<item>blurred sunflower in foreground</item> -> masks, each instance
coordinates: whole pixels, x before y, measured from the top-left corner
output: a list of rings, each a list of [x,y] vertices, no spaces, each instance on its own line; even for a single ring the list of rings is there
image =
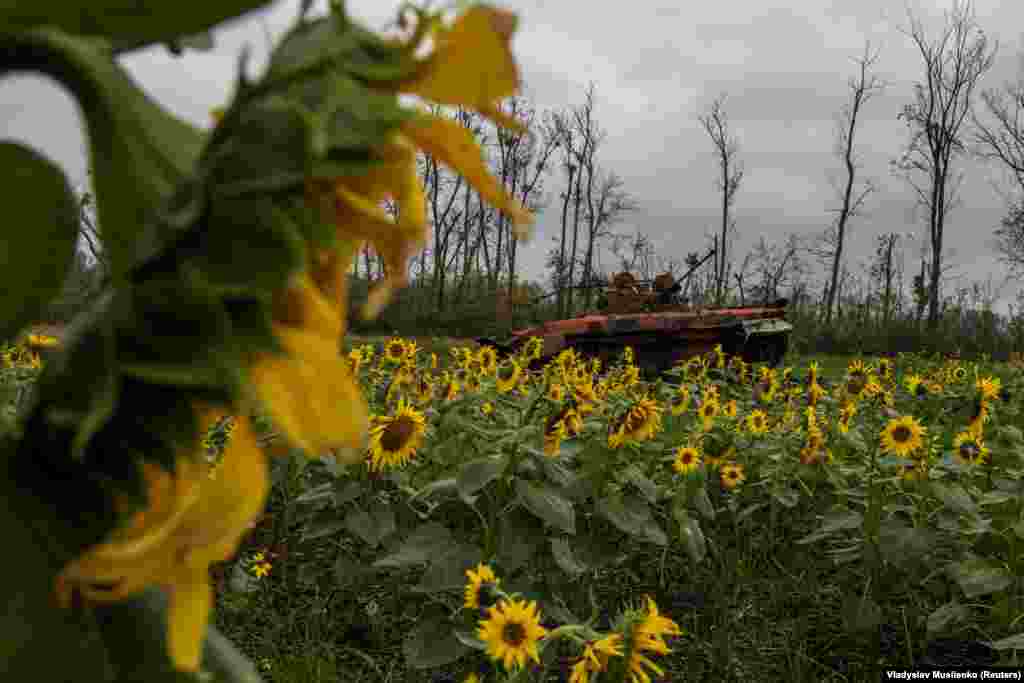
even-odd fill
[[[273,333],[287,355],[252,354],[247,365],[250,388],[288,439],[312,455],[341,443],[352,448],[347,458],[361,458],[368,420],[365,403],[353,377],[354,363],[337,352],[347,327],[349,268],[366,241],[385,261],[388,277],[371,292],[363,313],[372,318],[407,280],[407,260],[426,243],[428,228],[425,195],[417,174],[416,155],[421,150],[465,176],[481,197],[509,216],[517,237],[525,240],[531,217],[491,174],[473,134],[455,121],[416,109],[400,123],[377,116],[375,100],[413,94],[426,102],[474,109],[498,124],[523,133],[522,127],[499,110],[499,101],[518,92],[519,74],[508,44],[517,24],[514,14],[487,6],[473,6],[447,25],[440,14],[412,8],[417,20],[412,37],[380,42],[381,50],[402,51],[415,63],[412,74],[387,81],[368,68],[351,80],[360,115],[374,125],[378,139],[367,148],[353,149],[353,154],[368,156],[374,163],[347,176],[308,178],[304,197],[309,204],[332,207],[337,239],[335,248],[311,252],[305,270],[273,296]],[[180,452],[174,475],[150,463],[141,464],[147,504],[139,511],[120,500],[127,523],[65,567],[58,579],[57,596],[70,605],[72,590],[95,602],[119,601],[156,584],[168,588],[168,651],[175,666],[182,671],[198,672],[212,600],[208,566],[232,556],[242,535],[262,510],[270,486],[266,459],[247,420],[240,419],[215,477],[197,452]],[[422,415],[402,401],[394,414],[375,420],[370,445],[371,468],[403,463],[413,454],[423,432]],[[537,628],[530,623],[527,643],[503,646],[507,661],[534,657]],[[384,361],[398,365],[411,355],[408,346],[395,343],[384,350]],[[496,623],[517,622],[528,613],[517,605],[495,614]],[[194,405],[204,425],[221,416],[215,409]],[[343,51],[330,68],[350,77]],[[399,209],[396,221],[379,206],[388,198]],[[426,57],[415,57],[429,41],[434,47]]]

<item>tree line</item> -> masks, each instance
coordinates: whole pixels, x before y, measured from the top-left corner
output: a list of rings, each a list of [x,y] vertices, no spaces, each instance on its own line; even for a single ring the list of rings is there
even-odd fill
[[[427,247],[409,265],[412,283],[375,323],[354,321],[354,328],[467,335],[496,331],[534,319],[566,317],[594,308],[596,291],[618,270],[630,270],[646,280],[665,270],[678,277],[703,262],[685,284],[684,298],[704,305],[745,305],[787,296],[801,327],[822,338],[841,338],[840,329],[916,329],[919,340],[931,335],[975,304],[988,313],[1002,290],[991,281],[947,291],[953,279],[945,246],[950,215],[958,204],[964,158],[982,158],[1006,170],[1016,185],[1007,196],[1006,216],[994,231],[993,249],[1013,276],[1024,272],[1024,75],[1000,88],[980,89],[998,49],[981,30],[970,2],[954,2],[939,33],[931,36],[912,13],[905,34],[915,47],[923,70],[898,118],[907,126],[907,144],[891,161],[891,172],[905,182],[923,216],[916,273],[907,273],[906,249],[916,236],[906,230],[879,234],[871,257],[852,269],[847,255],[850,230],[864,215],[878,184],[863,175],[858,155],[860,124],[872,100],[890,86],[875,75],[879,56],[868,43],[856,58],[848,84],[848,99],[837,118],[835,153],[841,176],[826,228],[811,236],[786,235],[771,243],[763,237],[740,259],[733,253],[739,229],[733,210],[745,179],[740,140],[730,120],[726,95],[717,96],[695,122],[707,134],[715,162],[709,175],[720,195],[720,222],[702,248],[681,258],[658,255],[653,238],[643,230],[617,231],[623,220],[640,207],[636,197],[603,156],[609,132],[599,124],[597,85],[591,82],[576,105],[541,110],[525,96],[506,101],[502,112],[526,125],[527,134],[500,129],[473,112],[460,109],[434,111],[452,117],[473,134],[486,151],[488,166],[512,194],[533,211],[557,217],[556,231],[545,254],[546,282],[526,281],[522,276],[522,251],[504,214],[489,207],[470,186],[429,155],[420,154],[419,167],[433,230]],[[50,318],[66,318],[85,305],[105,284],[104,260],[89,193],[82,194],[81,250],[62,298],[55,303]],[[383,261],[367,247],[354,267],[352,290],[357,300],[384,272]],[[1010,329],[992,316],[993,328]]]

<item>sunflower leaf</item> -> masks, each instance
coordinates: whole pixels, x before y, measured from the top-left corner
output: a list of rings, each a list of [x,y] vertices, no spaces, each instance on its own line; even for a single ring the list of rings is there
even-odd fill
[[[530,512],[551,526],[571,535],[575,535],[575,516],[572,503],[553,488],[543,484],[536,484],[517,478],[515,485],[518,502]]]
[[[204,32],[222,22],[239,16],[269,4],[269,0],[224,0],[190,6],[186,9],[158,1],[103,0],[90,2],[86,5],[71,2],[42,5],[11,0],[4,0],[0,5],[0,25],[4,25],[6,30],[24,30],[45,25],[55,27],[68,33],[106,38],[119,50],[138,49],[154,43],[162,43]]]
[[[471,648],[459,640],[454,631],[454,625],[448,618],[436,617],[422,620],[409,632],[403,642],[403,652],[407,665],[415,669],[425,669],[443,666],[451,663],[471,652]]]
[[[427,563],[443,554],[444,550],[452,541],[451,532],[444,526],[436,522],[428,522],[418,526],[394,552],[373,562],[373,567],[380,569],[399,569]]]
[[[460,496],[465,500],[485,487],[504,473],[509,463],[509,455],[499,455],[497,456],[488,456],[464,463],[458,471],[456,480]]]
[[[50,300],[59,294],[74,255],[78,229],[78,207],[64,174],[57,166],[31,149],[15,142],[0,142],[0,167],[7,169],[5,181],[0,187],[0,201],[6,209],[5,226],[0,244],[0,279],[0,340],[13,339],[22,328],[41,318]]]
[[[570,546],[567,538],[563,537],[553,537],[549,538],[552,555],[557,565],[565,572],[573,576],[577,576],[587,571],[587,567],[577,560]]]

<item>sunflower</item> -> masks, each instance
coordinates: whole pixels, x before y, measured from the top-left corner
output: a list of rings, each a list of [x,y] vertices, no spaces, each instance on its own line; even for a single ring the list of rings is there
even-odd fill
[[[800,460],[802,464],[809,465],[820,464],[826,462],[832,462],[833,457],[831,450],[822,446],[814,447],[809,444],[803,447],[800,452]]]
[[[851,361],[848,365],[847,371],[849,376],[853,377],[858,376],[866,376],[869,371],[869,367],[865,364],[863,360],[858,358]]]
[[[439,362],[438,361],[438,357],[436,353],[432,352],[430,355],[430,370],[437,370]]]
[[[397,338],[391,338],[385,343],[382,358],[384,362],[397,365],[401,363],[406,357],[406,345],[403,339]]]
[[[521,366],[514,358],[508,358],[498,367],[496,375],[496,387],[498,392],[502,394],[507,393],[516,387],[519,383],[522,372]]]
[[[614,656],[619,657],[624,656],[621,649],[622,637],[620,633],[614,633],[596,641],[586,642],[584,651],[580,658],[574,665],[570,676],[569,683],[589,683],[590,674],[606,671],[609,659]]]
[[[900,457],[906,457],[921,447],[926,430],[914,417],[908,415],[892,419],[883,430],[881,434],[882,450]]]
[[[538,641],[547,634],[547,630],[540,625],[540,616],[537,612],[536,602],[522,600],[502,600],[499,604],[488,609],[488,617],[479,622],[478,636],[486,645],[487,654],[495,661],[501,661],[507,671],[523,668],[528,658],[532,659],[539,664]]]
[[[477,358],[480,363],[482,372],[487,375],[493,374],[497,366],[497,352],[495,348],[488,345],[484,345],[479,350]]]
[[[661,429],[661,408],[656,401],[647,397],[643,397],[636,400],[614,426],[608,440],[609,447],[616,448],[627,442],[640,442],[648,440]]]
[[[965,431],[956,435],[954,439],[953,446],[956,452],[956,456],[959,461],[965,463],[980,464],[987,461],[989,450],[980,436],[969,431]]]
[[[578,423],[579,418],[570,406],[564,406],[561,410],[549,416],[545,421],[544,434],[544,454],[551,456],[557,455],[562,441],[573,433],[574,428],[581,427]],[[580,433],[577,428],[575,434]]]
[[[976,380],[975,386],[983,400],[998,400],[1001,387],[1001,380],[996,377],[988,376]]]
[[[55,348],[60,344],[59,340],[55,337],[47,335],[34,334],[30,334],[27,339],[26,343],[29,348],[37,351]]]
[[[422,376],[417,380],[416,387],[416,400],[421,405],[429,404],[433,399],[435,391],[434,385],[427,376]]]
[[[698,416],[702,421],[704,431],[709,431],[713,423],[714,419],[719,413],[720,407],[717,401],[713,399],[709,399],[701,402],[698,408]]]
[[[968,374],[966,369],[963,365],[958,365],[953,368],[952,373],[952,377],[954,381],[961,382],[966,380]]]
[[[745,421],[746,427],[752,434],[759,435],[766,433],[768,430],[768,423],[767,414],[760,409],[756,409],[746,416]]]
[[[168,655],[177,669],[198,673],[204,637],[209,623],[214,596],[209,574],[211,564],[226,561],[236,553],[239,543],[264,508],[270,485],[266,457],[256,441],[256,434],[247,417],[241,416],[219,466],[231,475],[208,477],[211,466],[185,448],[177,454],[173,474],[161,466],[146,461],[139,466],[146,493],[146,506],[133,511],[125,498],[115,496],[115,503],[127,517],[127,521],[102,542],[87,549],[59,572],[55,588],[57,603],[68,608],[75,592],[92,603],[119,602],[155,584],[168,587],[167,636]],[[203,434],[224,414],[219,408],[196,404],[194,408]]]
[[[743,465],[735,463],[726,464],[721,467],[721,482],[724,487],[730,490],[734,489],[745,480],[745,477]]]
[[[691,398],[690,392],[686,385],[680,385],[679,389],[674,393],[669,402],[669,411],[674,416],[678,416],[684,413],[688,408]]]
[[[560,383],[552,383],[548,388],[546,395],[549,400],[556,402],[561,402],[565,396],[564,386]]]
[[[421,443],[426,430],[424,415],[402,400],[399,403],[393,415],[374,417],[374,426],[370,429],[369,464],[370,470],[381,470],[387,467],[399,467],[408,462],[415,454]]]
[[[904,379],[904,385],[911,396],[919,396],[923,395],[926,389],[923,385],[923,378],[915,372]]]
[[[629,387],[637,385],[639,383],[640,373],[639,367],[632,365],[628,365],[622,370],[621,377],[621,382],[624,386]]]
[[[500,584],[500,580],[489,566],[481,563],[474,569],[465,570],[468,581],[464,589],[464,608],[471,609],[479,609],[489,607],[481,598],[485,596],[484,590]]]
[[[701,464],[701,459],[699,450],[695,447],[691,446],[681,446],[676,449],[673,465],[673,469],[680,474],[687,474],[699,468]]]
[[[485,401],[480,407],[481,413],[485,416],[491,416],[494,412],[494,407],[493,403],[489,401]]]
[[[539,360],[542,356],[544,342],[541,337],[533,336],[526,340],[521,347],[521,355],[524,361],[528,363],[535,360]]]
[[[630,655],[627,664],[628,679],[630,683],[649,683],[650,676],[645,667],[658,676],[663,676],[665,672],[649,658],[646,653],[665,655],[671,652],[664,640],[665,635],[677,636],[682,634],[680,627],[672,620],[659,614],[657,606],[650,597],[646,597],[647,611],[642,620],[635,624],[631,630],[631,639]]]
[[[731,399],[724,404],[723,411],[724,415],[730,418],[735,418],[737,414],[737,403],[735,399]]]

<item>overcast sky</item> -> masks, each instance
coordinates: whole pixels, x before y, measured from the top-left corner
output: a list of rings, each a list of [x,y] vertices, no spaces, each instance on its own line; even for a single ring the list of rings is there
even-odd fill
[[[857,142],[864,174],[880,186],[852,228],[849,265],[856,267],[870,253],[874,236],[891,230],[923,236],[911,189],[888,169],[909,136],[898,115],[922,72],[920,54],[902,30],[908,27],[906,6],[883,0],[791,0],[779,4],[755,0],[723,0],[697,4],[649,0],[592,3],[582,0],[517,0],[502,3],[521,17],[513,48],[521,67],[526,92],[539,108],[563,108],[580,102],[588,82],[596,83],[596,118],[608,134],[598,161],[621,176],[640,207],[617,227],[622,232],[641,230],[655,241],[661,255],[683,258],[688,251],[705,251],[708,234],[720,219],[712,144],[697,120],[715,97],[723,93],[746,173],[736,199],[737,262],[761,236],[781,243],[790,232],[809,236],[828,227],[837,198],[830,180],[838,180],[841,167],[833,153],[837,116],[849,97],[848,82],[867,39],[880,52],[875,73],[888,83],[885,93],[866,103]],[[228,99],[240,48],[250,43],[259,68],[267,48],[267,35],[280,36],[293,21],[299,2],[289,0],[219,29],[215,51],[174,58],[161,46],[128,56],[123,64],[157,101],[196,125],[207,126],[209,110]],[[8,78],[0,88],[0,115],[4,136],[26,141],[60,163],[75,186],[85,187],[87,165],[83,138],[72,101],[55,86],[39,78]],[[954,268],[945,291],[991,277],[996,285],[1007,277],[989,243],[1006,207],[997,187],[1009,188],[1000,168],[965,160],[961,205],[949,217],[946,242]],[[1019,75],[1024,51],[1024,2],[1013,0],[975,0],[978,24],[1000,46],[995,65],[981,84],[995,88]],[[558,221],[555,200],[539,218],[536,240],[521,250],[526,275],[538,279]],[[349,0],[349,13],[380,30],[393,20],[398,2]],[[935,35],[950,4],[944,1],[911,0],[910,8]],[[1018,283],[1006,282],[997,311],[1014,300]],[[908,265],[912,270],[918,247],[907,242]],[[548,186],[553,196],[559,181],[553,177]]]

